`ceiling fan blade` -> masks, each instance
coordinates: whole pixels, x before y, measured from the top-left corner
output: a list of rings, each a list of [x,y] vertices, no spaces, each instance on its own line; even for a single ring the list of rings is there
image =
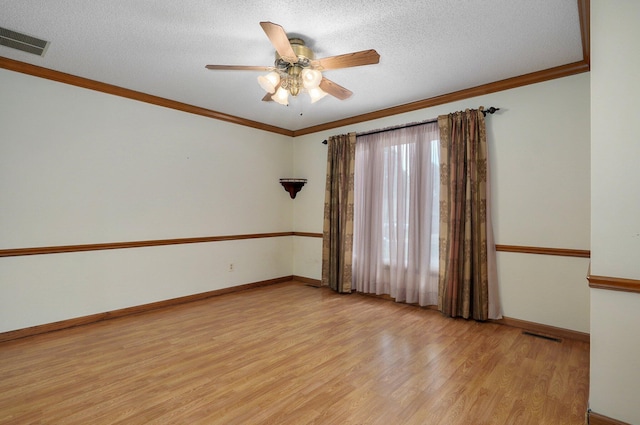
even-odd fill
[[[261,26],[278,53],[282,59],[292,64],[298,63],[298,58],[290,43],[287,35],[283,28],[279,25],[271,22],[260,22]]]
[[[319,88],[331,95],[341,100],[344,100],[350,97],[353,93],[349,90],[335,83],[334,82],[323,77],[319,85]]]
[[[205,68],[212,70],[238,70],[261,71],[271,71],[275,69],[274,67],[266,66],[253,66],[231,65],[206,65]]]
[[[313,61],[312,63],[317,69],[322,70],[338,69],[343,68],[374,64],[379,63],[380,55],[373,49],[324,58]]]

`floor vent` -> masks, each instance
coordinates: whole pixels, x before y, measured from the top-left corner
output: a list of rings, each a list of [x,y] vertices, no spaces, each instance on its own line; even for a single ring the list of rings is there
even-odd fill
[[[0,27],[0,45],[19,50],[40,56],[43,56],[49,46],[50,42],[4,28]]]
[[[555,337],[547,335],[540,334],[528,331],[523,331],[522,334],[535,337],[552,341],[557,342],[562,342],[562,339]]]

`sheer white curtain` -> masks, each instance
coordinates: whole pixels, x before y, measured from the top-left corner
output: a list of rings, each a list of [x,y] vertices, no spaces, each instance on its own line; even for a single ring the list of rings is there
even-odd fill
[[[416,303],[420,305],[437,305],[438,301],[439,179],[439,136],[438,123],[433,122],[356,137],[354,208],[353,283],[356,290],[364,293],[387,294],[399,302]]]

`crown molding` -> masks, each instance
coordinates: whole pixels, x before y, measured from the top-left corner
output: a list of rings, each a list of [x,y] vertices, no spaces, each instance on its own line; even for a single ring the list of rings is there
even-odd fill
[[[100,82],[5,58],[0,56],[0,67],[9,70],[114,95],[215,119],[292,137],[300,136],[404,113],[501,91],[590,71],[590,0],[577,0],[583,55],[583,60],[576,62],[515,77],[397,106],[297,130],[290,130],[187,104]]]
[[[590,67],[590,0],[578,0],[578,8],[580,23],[581,36],[583,52],[583,59]]]
[[[265,131],[293,137],[293,132],[286,129],[242,118],[228,114],[195,106],[156,96],[85,78],[34,65],[6,58],[0,56],[0,67],[9,70],[78,87],[84,88],[130,99],[176,110],[253,128]]]
[[[584,61],[577,62],[495,82],[397,106],[293,131],[286,129],[191,105],[93,80],[6,58],[0,56],[0,67],[12,71],[126,98],[223,121],[291,137],[295,137],[382,118],[475,97],[581,73],[589,71],[589,64]]]
[[[434,97],[377,111],[301,129],[293,132],[294,137],[300,136],[364,122],[444,104],[501,91],[586,72],[590,70],[589,64],[584,61],[577,62],[494,82]]]

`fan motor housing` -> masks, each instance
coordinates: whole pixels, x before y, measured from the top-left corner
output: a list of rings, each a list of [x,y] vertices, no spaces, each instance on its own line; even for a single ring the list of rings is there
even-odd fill
[[[289,41],[292,48],[294,52],[298,58],[298,62],[294,65],[282,59],[278,52],[275,53],[275,66],[280,69],[286,70],[292,66],[298,66],[301,68],[306,68],[311,65],[311,61],[315,59],[315,54],[310,48],[306,46],[304,40],[297,38],[290,38]]]
[[[290,38],[289,42],[294,53],[296,54],[298,61],[293,64],[285,60],[276,52],[274,65],[280,72],[285,74],[285,76],[281,76],[282,80],[282,87],[288,90],[292,96],[296,96],[301,92],[302,84],[300,77],[302,70],[311,66],[311,61],[315,59],[314,53],[310,48],[306,46],[304,41],[299,38]]]

